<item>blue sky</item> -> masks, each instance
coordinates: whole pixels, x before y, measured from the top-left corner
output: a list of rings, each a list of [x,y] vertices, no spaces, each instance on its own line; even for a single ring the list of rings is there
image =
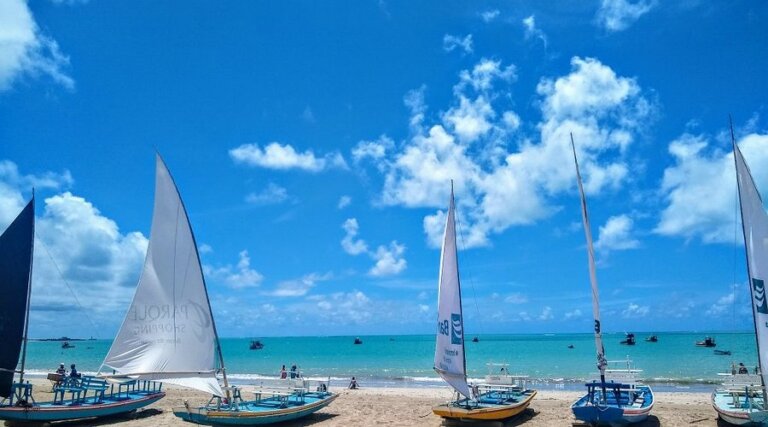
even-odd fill
[[[26,1],[0,1],[0,157],[0,226],[7,226],[36,186],[38,221],[31,336],[113,336],[130,301],[145,253],[152,208],[155,149],[163,155],[182,193],[200,248],[218,328],[223,336],[250,336],[433,333],[440,240],[451,179],[455,179],[467,333],[591,332],[588,270],[568,134],[574,134],[585,180],[597,253],[605,331],[746,330],[751,326],[728,128],[728,114],[733,116],[737,138],[761,191],[768,192],[768,127],[766,122],[768,6],[761,2],[651,1],[537,2],[184,2]]]

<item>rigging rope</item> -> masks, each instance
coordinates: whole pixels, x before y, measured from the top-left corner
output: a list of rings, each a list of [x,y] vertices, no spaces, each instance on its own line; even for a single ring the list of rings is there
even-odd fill
[[[41,238],[37,237],[37,241],[42,245],[62,280],[66,285],[73,297],[77,305],[88,320],[93,328],[91,332],[98,331],[98,328],[95,323],[88,314],[88,313],[81,304],[76,294],[73,289],[67,281],[59,267],[48,248],[45,244]]]
[[[469,282],[472,290],[474,303],[476,309],[478,329],[480,330],[480,335],[484,335],[482,324],[482,318],[477,301],[477,298],[474,283],[475,281],[470,269],[463,269],[468,277]],[[461,224],[457,215],[455,219],[458,231],[459,238],[463,252],[466,250],[466,243],[465,245]],[[469,265],[467,262],[465,265]]]

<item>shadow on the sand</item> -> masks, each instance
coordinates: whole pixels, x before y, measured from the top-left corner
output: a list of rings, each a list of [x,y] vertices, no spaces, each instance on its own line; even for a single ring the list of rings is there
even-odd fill
[[[56,422],[54,425],[58,427],[105,426],[124,422],[128,420],[139,420],[162,414],[162,410],[154,408],[149,408],[121,414],[90,419],[81,419],[69,421]],[[49,426],[53,424],[45,422],[39,423],[29,423],[31,422],[15,423],[6,421],[6,426],[22,426],[26,427],[45,426]]]
[[[271,424],[269,424],[275,427],[297,427],[310,426],[315,424],[324,422],[332,419],[338,416],[338,414],[328,413],[321,412],[323,413],[315,413],[297,420]]]
[[[657,427],[661,426],[659,419],[654,415],[650,415],[645,421],[635,424],[632,426],[643,427]],[[572,423],[572,427],[585,427],[590,426],[590,424],[578,421]]]
[[[471,423],[472,427],[514,427],[524,425],[524,424],[538,415],[536,411],[529,407],[524,411],[515,417],[502,421],[474,421]],[[441,426],[449,427],[466,426],[466,422],[455,420],[443,419]]]

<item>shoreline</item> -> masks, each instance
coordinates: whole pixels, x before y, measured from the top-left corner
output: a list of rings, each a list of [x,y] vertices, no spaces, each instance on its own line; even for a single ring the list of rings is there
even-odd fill
[[[354,390],[332,386],[330,390],[340,395],[333,403],[309,417],[280,426],[309,426],[328,427],[385,425],[398,426],[442,426],[442,419],[432,414],[431,407],[452,400],[452,392],[447,386],[426,388],[390,387],[367,387],[363,383],[361,388]],[[209,396],[201,392],[171,385],[163,385],[167,397],[133,414],[106,419],[64,423],[60,426],[90,426],[115,425],[130,427],[180,427],[193,425],[173,416],[172,408],[187,401],[194,406],[201,405],[208,401]],[[718,426],[716,414],[710,403],[710,394],[698,392],[657,392],[655,405],[647,425],[680,426],[693,424],[697,426],[712,427]],[[569,406],[583,393],[575,390],[539,390],[527,411],[520,416],[509,421],[504,425],[537,427],[556,426],[573,426],[575,421]],[[33,379],[35,398],[39,401],[52,400],[50,381]],[[242,388],[244,397],[250,396],[251,386]]]

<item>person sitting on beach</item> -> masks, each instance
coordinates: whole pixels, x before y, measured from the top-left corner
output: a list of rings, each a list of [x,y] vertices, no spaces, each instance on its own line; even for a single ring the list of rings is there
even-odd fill
[[[291,379],[293,379],[297,378],[297,367],[294,363],[291,367],[290,376]]]
[[[348,387],[350,389],[357,389],[358,387],[358,385],[356,381],[356,378],[353,376]]]
[[[66,375],[66,371],[64,363],[61,363],[56,371],[56,375],[57,374],[64,376]]]
[[[70,378],[80,378],[81,376],[81,374],[76,370],[76,366],[75,364],[71,364]]]
[[[738,374],[748,374],[748,370],[745,365],[741,362],[739,364]]]

